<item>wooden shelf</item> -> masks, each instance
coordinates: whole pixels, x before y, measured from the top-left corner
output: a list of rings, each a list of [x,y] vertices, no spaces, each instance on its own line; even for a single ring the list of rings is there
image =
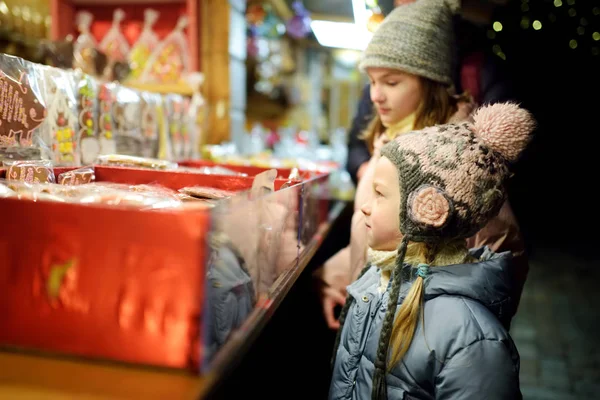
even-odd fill
[[[158,370],[147,368],[138,368],[117,364],[102,363],[7,352],[0,352],[0,399],[48,399],[53,400],[82,399],[90,400],[109,399],[200,399],[206,391],[212,378],[208,376],[200,377],[190,375],[183,372]]]

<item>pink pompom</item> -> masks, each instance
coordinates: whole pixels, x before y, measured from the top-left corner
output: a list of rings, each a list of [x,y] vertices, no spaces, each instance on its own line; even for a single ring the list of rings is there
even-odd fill
[[[532,115],[526,110],[513,103],[499,103],[491,105],[484,106],[477,110],[473,118],[475,131],[478,138],[489,148],[496,151],[504,156],[508,161],[514,161],[524,149],[529,141],[536,124]]]

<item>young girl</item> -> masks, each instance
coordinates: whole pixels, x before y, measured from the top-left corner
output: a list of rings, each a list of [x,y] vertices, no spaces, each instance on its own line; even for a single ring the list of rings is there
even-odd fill
[[[519,380],[519,355],[505,327],[511,316],[511,257],[510,253],[494,254],[487,248],[469,252],[465,240],[497,214],[506,198],[504,185],[509,173],[508,164],[516,159],[525,146],[534,127],[534,121],[527,111],[512,104],[497,104],[480,109],[475,115],[473,124],[441,125],[400,136],[383,147],[375,168],[371,199],[360,208],[365,217],[370,262],[358,280],[348,287],[349,298],[339,319],[343,326],[338,334],[330,399],[479,399],[520,399]]]
[[[374,34],[359,67],[369,75],[371,95],[377,113],[364,135],[373,155],[361,174],[355,198],[355,212],[352,220],[351,243],[326,262],[320,273],[325,285],[323,291],[323,310],[329,327],[336,329],[339,325],[334,316],[334,306],[345,304],[346,286],[355,279],[365,263],[367,250],[364,217],[358,208],[369,198],[374,168],[382,145],[392,138],[410,131],[440,124],[467,120],[474,105],[466,100],[466,96],[458,97],[450,96],[453,34],[452,17],[457,10],[456,1],[442,0],[421,0],[401,5],[394,9]],[[501,218],[496,218],[491,226],[472,238],[469,243],[471,247],[488,245],[495,251],[510,251],[515,255],[520,255],[524,248],[516,221],[509,206],[505,204],[502,209]],[[521,270],[527,270],[526,260]]]

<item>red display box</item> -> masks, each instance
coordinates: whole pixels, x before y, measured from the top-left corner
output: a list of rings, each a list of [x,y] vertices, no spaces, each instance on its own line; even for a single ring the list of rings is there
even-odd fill
[[[0,236],[0,311],[3,316],[0,343],[4,348],[16,348],[166,367],[199,370],[202,357],[202,333],[199,327],[203,308],[207,234],[210,228],[210,214],[206,211],[142,211],[90,205],[24,201],[0,198],[3,220]]]
[[[229,170],[246,174],[249,176],[255,176],[264,171],[271,169],[276,169],[278,174],[278,178],[285,179],[290,176],[293,168],[267,168],[263,167],[216,163],[208,160],[186,160],[178,163],[180,166],[187,167],[196,168],[213,167],[217,166],[229,169]],[[324,172],[299,170],[299,179],[306,180],[324,174]]]

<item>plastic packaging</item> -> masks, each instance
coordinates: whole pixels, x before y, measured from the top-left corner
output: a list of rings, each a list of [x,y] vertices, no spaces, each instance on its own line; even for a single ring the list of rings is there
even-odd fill
[[[143,157],[159,158],[159,147],[161,132],[165,130],[164,123],[165,123],[164,110],[162,106],[162,97],[158,94],[146,92],[140,92],[141,104],[140,124],[142,140],[140,152]]]
[[[57,183],[63,185],[81,185],[90,183],[95,181],[95,172],[93,167],[85,167],[61,173],[57,178]]]
[[[129,167],[146,168],[162,170],[171,170],[177,168],[177,164],[172,162],[157,159],[113,154],[108,155],[102,155],[98,157],[95,164],[106,166],[122,166]]]
[[[109,64],[116,61],[125,61],[129,53],[129,45],[121,30],[120,24],[126,16],[122,9],[116,8],[113,14],[113,21],[111,27],[100,43],[99,48],[105,53],[109,60]]]
[[[130,51],[128,59],[131,70],[130,75],[130,79],[136,80],[140,78],[147,63],[152,53],[159,43],[159,38],[153,30],[153,26],[159,17],[160,13],[155,10],[149,8],[144,11],[144,27],[138,39]]]
[[[99,88],[98,121],[97,125],[99,130],[99,154],[103,155],[116,153],[116,144],[114,136],[116,128],[114,118],[114,109],[116,98],[115,90],[117,86],[113,83],[102,83]]]
[[[94,161],[100,152],[100,145],[98,139],[98,88],[96,80],[86,74],[77,74],[78,84],[77,94],[78,104],[78,117],[79,127],[81,158],[82,164],[88,164]]]
[[[54,67],[43,67],[45,82],[45,101],[48,106],[45,122],[47,126],[46,135],[44,141],[50,150],[51,158],[55,166],[76,166],[81,164],[80,136],[80,132],[78,127],[77,106],[75,90],[74,74]]]
[[[185,143],[186,139],[184,135],[188,132],[184,127],[186,120],[184,112],[184,97],[176,94],[166,95],[166,102],[167,118],[168,122],[170,143],[171,143],[172,156],[176,161],[185,158]]]
[[[188,21],[186,16],[181,16],[178,21],[176,26],[172,32],[159,44],[149,59],[141,76],[141,81],[145,82],[166,83],[177,83],[190,71],[188,54],[189,49],[184,29],[187,25]]]
[[[22,59],[0,53],[0,160],[38,159],[42,156],[41,152],[43,131],[45,127],[43,124],[46,113],[46,107],[43,96],[44,92],[44,80],[41,66],[33,64]]]
[[[116,125],[115,135],[116,147],[116,153],[124,155],[141,156],[142,146],[142,133],[140,124],[141,110],[141,99],[139,93],[135,90],[121,86],[118,86],[116,90],[116,102],[113,108]]]
[[[25,161],[5,161],[3,165],[8,167],[6,174],[7,181],[18,181],[30,184],[39,183],[51,183],[55,182],[55,176],[53,171],[53,167],[51,162],[47,160],[29,160]]]
[[[186,149],[186,157],[194,159],[199,157],[200,147],[205,141],[206,124],[208,119],[207,104],[201,93],[201,87],[204,81],[204,75],[201,73],[190,73],[186,79],[192,89],[193,93],[187,112],[187,121],[189,136],[188,145]]]
[[[74,63],[73,67],[81,69],[85,73],[92,75],[96,75],[97,71],[96,72],[95,52],[96,54],[97,43],[90,31],[91,24],[94,18],[90,12],[82,11],[76,15],[76,23],[80,33],[74,44]]]

